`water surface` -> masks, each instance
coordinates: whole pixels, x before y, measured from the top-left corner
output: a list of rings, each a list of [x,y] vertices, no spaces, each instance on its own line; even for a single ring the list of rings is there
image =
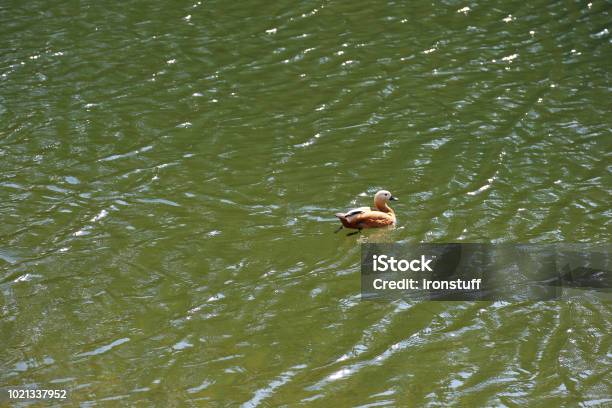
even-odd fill
[[[517,303],[421,302],[361,303],[359,293],[359,242],[610,242],[610,116],[611,8],[607,2],[373,2],[367,6],[348,1],[266,1],[78,2],[7,1],[0,6],[0,347],[0,385],[69,389],[74,405],[241,406],[586,406],[610,404],[610,338],[612,307],[592,291],[564,301]],[[375,190],[386,187],[402,200],[397,203],[398,229],[349,237],[334,233],[334,212],[369,204]]]

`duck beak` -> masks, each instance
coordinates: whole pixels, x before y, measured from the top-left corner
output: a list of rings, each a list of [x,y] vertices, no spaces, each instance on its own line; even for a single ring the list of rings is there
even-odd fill
[[[391,195],[390,200],[395,201],[399,200],[398,199],[397,197],[393,196],[392,197]]]

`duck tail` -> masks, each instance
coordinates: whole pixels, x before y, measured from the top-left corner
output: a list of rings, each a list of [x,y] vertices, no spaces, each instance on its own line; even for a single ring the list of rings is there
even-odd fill
[[[350,228],[350,226],[346,217],[346,214],[342,213],[336,213],[335,215],[341,222],[344,227],[349,228]]]

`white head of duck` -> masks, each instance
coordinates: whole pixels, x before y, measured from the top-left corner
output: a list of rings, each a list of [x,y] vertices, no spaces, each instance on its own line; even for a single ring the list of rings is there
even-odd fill
[[[399,200],[386,190],[379,190],[374,197],[374,204],[375,208],[365,207],[361,207],[350,210],[345,213],[336,213],[336,217],[340,219],[342,226],[338,228],[337,232],[343,227],[351,229],[358,229],[350,235],[357,233],[364,228],[377,228],[395,225],[396,221],[396,217],[394,211],[389,205],[390,201]]]

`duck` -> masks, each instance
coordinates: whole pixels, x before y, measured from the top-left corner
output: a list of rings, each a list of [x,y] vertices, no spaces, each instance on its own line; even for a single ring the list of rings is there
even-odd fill
[[[335,216],[341,221],[342,225],[335,231],[336,233],[344,227],[350,229],[358,229],[356,231],[346,235],[353,235],[358,233],[364,228],[377,228],[381,227],[392,226],[396,224],[396,217],[393,209],[389,206],[389,202],[399,200],[387,190],[379,190],[374,197],[374,209],[367,207],[361,207],[352,209],[345,213],[336,213]]]

